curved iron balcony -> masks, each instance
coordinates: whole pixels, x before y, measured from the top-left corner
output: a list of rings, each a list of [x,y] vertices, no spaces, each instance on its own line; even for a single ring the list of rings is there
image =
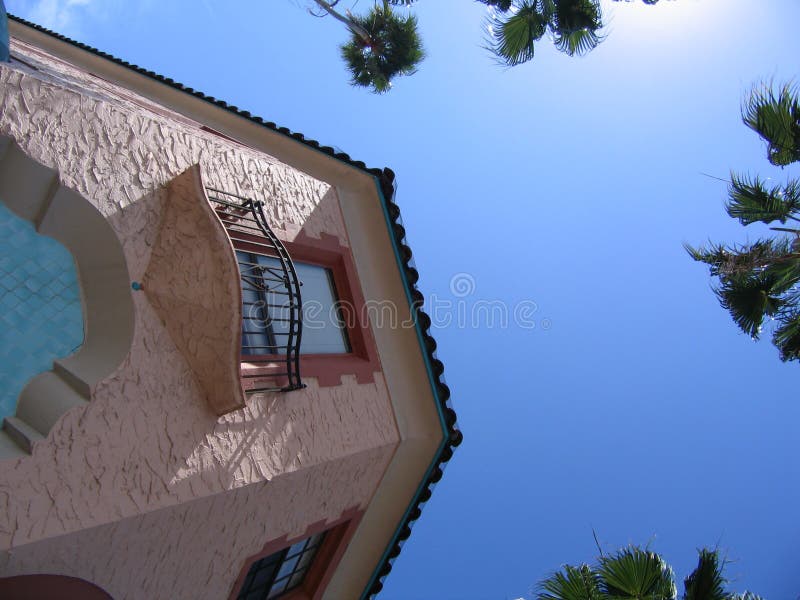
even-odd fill
[[[253,383],[247,387],[249,391],[290,391],[305,387],[300,378],[299,350],[302,332],[302,305],[300,285],[294,265],[286,248],[269,226],[263,211],[264,203],[212,188],[206,187],[208,198],[234,245],[241,278],[243,306],[242,343],[242,361],[257,367],[241,372],[242,379],[250,379]]]

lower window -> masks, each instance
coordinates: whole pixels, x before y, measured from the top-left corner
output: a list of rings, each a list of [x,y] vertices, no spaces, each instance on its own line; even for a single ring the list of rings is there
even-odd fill
[[[301,585],[318,550],[322,543],[325,533],[323,532],[295,543],[288,547],[256,561],[252,564],[237,597],[237,600],[263,600],[279,598],[286,593],[297,588]]]

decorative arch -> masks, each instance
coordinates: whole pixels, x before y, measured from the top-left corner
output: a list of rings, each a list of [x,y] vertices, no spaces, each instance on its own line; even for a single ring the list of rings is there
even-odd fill
[[[18,448],[16,453],[9,439],[24,451],[30,452],[34,442],[45,437],[58,419],[68,410],[89,400],[92,386],[114,372],[127,355],[131,346],[134,328],[134,310],[127,267],[121,243],[105,218],[91,203],[76,192],[62,185],[55,171],[40,164],[26,155],[10,138],[0,136],[0,196],[8,208],[18,216],[32,223],[37,232],[60,242],[72,255],[77,269],[84,323],[84,342],[73,355],[54,360],[52,369],[34,376],[20,393],[15,416],[4,418],[0,451],[0,459],[23,454]]]

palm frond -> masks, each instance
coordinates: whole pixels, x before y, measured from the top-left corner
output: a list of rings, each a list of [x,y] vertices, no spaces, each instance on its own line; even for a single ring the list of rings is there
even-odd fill
[[[795,269],[800,254],[793,251],[792,242],[787,238],[769,238],[758,240],[750,244],[728,246],[710,243],[708,247],[695,248],[685,243],[684,248],[695,261],[702,262],[708,265],[711,276],[732,276],[738,274],[746,274],[785,264],[793,264]]]
[[[735,594],[730,596],[730,600],[765,600],[760,596],[749,591],[745,591],[744,593],[739,594]]]
[[[800,160],[800,102],[797,89],[788,83],[775,90],[773,86],[765,83],[752,89],[742,108],[742,118],[745,124],[756,132],[768,143],[768,160],[775,165],[784,166]]]
[[[601,12],[600,6],[598,0],[552,0],[554,7],[552,22],[553,31],[562,31],[566,32],[584,29],[598,29],[602,27]]]
[[[576,567],[567,565],[560,571],[555,573],[540,583],[536,600],[601,600],[602,596],[600,591],[598,575],[587,565]]]
[[[751,178],[732,173],[728,193],[729,197],[726,203],[726,210],[730,216],[739,220],[744,226],[757,222],[770,223],[776,221],[783,223],[788,219],[797,219],[800,214],[800,182],[793,180],[783,187],[777,186],[768,189],[764,183],[758,176]]]
[[[800,306],[800,291],[797,289],[800,284],[800,253],[794,252],[790,252],[781,257],[775,256],[763,271],[773,279],[773,293],[782,296],[784,301],[784,306]],[[777,242],[782,243],[787,247],[789,246],[789,241],[784,239]]]
[[[579,30],[564,34],[554,34],[554,44],[558,50],[565,53],[570,56],[579,55],[583,55],[594,49],[605,39],[592,30]]]
[[[351,74],[351,83],[356,86],[371,87],[374,92],[383,93],[391,89],[392,79],[398,76],[413,74],[424,57],[424,52],[418,30],[417,20],[414,15],[400,16],[392,11],[387,1],[381,6],[376,4],[367,15],[351,17],[356,26],[351,29],[351,40],[339,48]]]
[[[672,570],[658,554],[635,547],[628,547],[610,556],[601,557],[598,572],[601,578],[601,591],[615,600],[639,599],[658,600],[674,600],[677,595]]]
[[[501,63],[511,67],[531,60],[534,56],[535,42],[541,39],[546,31],[548,21],[541,8],[540,3],[535,0],[524,0],[515,6],[516,12],[502,15],[494,14],[486,18],[486,25],[488,32],[487,47]]]
[[[791,324],[800,310],[800,250],[796,239],[784,238],[760,239],[752,244],[731,247],[718,244],[695,248],[687,244],[683,246],[693,259],[708,265],[711,276],[719,277],[719,284],[714,291],[722,307],[726,309],[740,329],[754,339],[759,339],[765,318],[777,319],[783,325],[773,334],[773,343],[780,349],[782,360],[795,360],[799,358],[800,339]]]
[[[553,0],[554,8],[550,24],[550,29],[553,34],[555,46],[561,51],[571,56],[584,54],[595,48],[604,39],[598,33],[602,26],[601,8],[597,0]]]
[[[774,332],[772,340],[774,345],[779,349],[781,361],[785,361],[800,360],[800,308],[796,304],[794,313],[781,318],[781,325]]]
[[[763,322],[766,316],[775,316],[784,304],[775,288],[778,280],[775,276],[767,272],[739,274],[721,278],[719,287],[715,291],[722,307],[729,311],[734,321],[742,331],[754,339],[759,339]]]
[[[512,6],[512,0],[477,0],[477,1],[501,11],[506,12],[510,10]]]
[[[719,274],[713,270],[719,270],[719,265],[723,265],[727,262],[730,249],[725,245],[709,243],[709,247],[695,247],[685,243],[683,245],[685,251],[690,255],[693,260],[707,264],[712,268],[712,276]]]
[[[716,550],[701,549],[699,553],[698,567],[683,581],[685,590],[683,600],[728,600],[729,596],[725,591],[726,581],[723,576],[724,561],[721,563]]]

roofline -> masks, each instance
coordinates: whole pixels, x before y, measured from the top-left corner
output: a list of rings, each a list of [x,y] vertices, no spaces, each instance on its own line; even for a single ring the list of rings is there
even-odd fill
[[[394,253],[408,301],[414,315],[415,328],[435,402],[443,435],[438,449],[401,520],[360,598],[365,600],[379,593],[383,587],[382,582],[391,570],[392,564],[401,551],[403,542],[410,536],[412,524],[421,516],[421,504],[430,498],[433,488],[443,475],[443,469],[452,456],[454,448],[462,443],[463,435],[456,425],[456,413],[449,404],[450,390],[443,378],[443,364],[435,355],[436,342],[429,332],[431,321],[429,315],[423,311],[424,297],[416,286],[418,273],[411,264],[411,252],[405,241],[405,231],[400,222],[400,211],[393,199],[395,194],[394,173],[386,168],[383,180],[376,179],[377,194],[382,206]]]
[[[374,177],[382,178],[384,170],[377,168],[370,168],[362,161],[353,159],[346,153],[338,151],[334,147],[324,145],[317,141],[306,137],[302,134],[268,121],[236,106],[182,84],[170,78],[126,61],[88,45],[70,38],[9,13],[8,19],[26,27],[96,56],[188,95],[193,96],[228,112],[248,120],[254,124],[287,137],[312,149],[317,150],[345,164]]]
[[[433,488],[443,475],[443,468],[452,456],[454,450],[464,438],[456,423],[456,414],[449,402],[450,391],[443,378],[444,365],[436,356],[436,342],[429,332],[432,319],[423,311],[424,297],[416,285],[419,275],[413,264],[412,253],[407,243],[399,207],[395,202],[395,174],[391,169],[368,168],[364,162],[353,159],[347,154],[269,121],[168,78],[128,62],[14,15],[8,14],[9,20],[92,54],[243,118],[255,125],[272,131],[362,172],[373,179],[389,232],[393,250],[405,292],[414,317],[416,334],[423,357],[443,436],[441,443],[419,486],[380,559],[361,596],[362,600],[370,598],[381,591],[385,577],[389,574],[405,540],[410,536],[412,524],[421,516],[421,504],[429,500]]]

